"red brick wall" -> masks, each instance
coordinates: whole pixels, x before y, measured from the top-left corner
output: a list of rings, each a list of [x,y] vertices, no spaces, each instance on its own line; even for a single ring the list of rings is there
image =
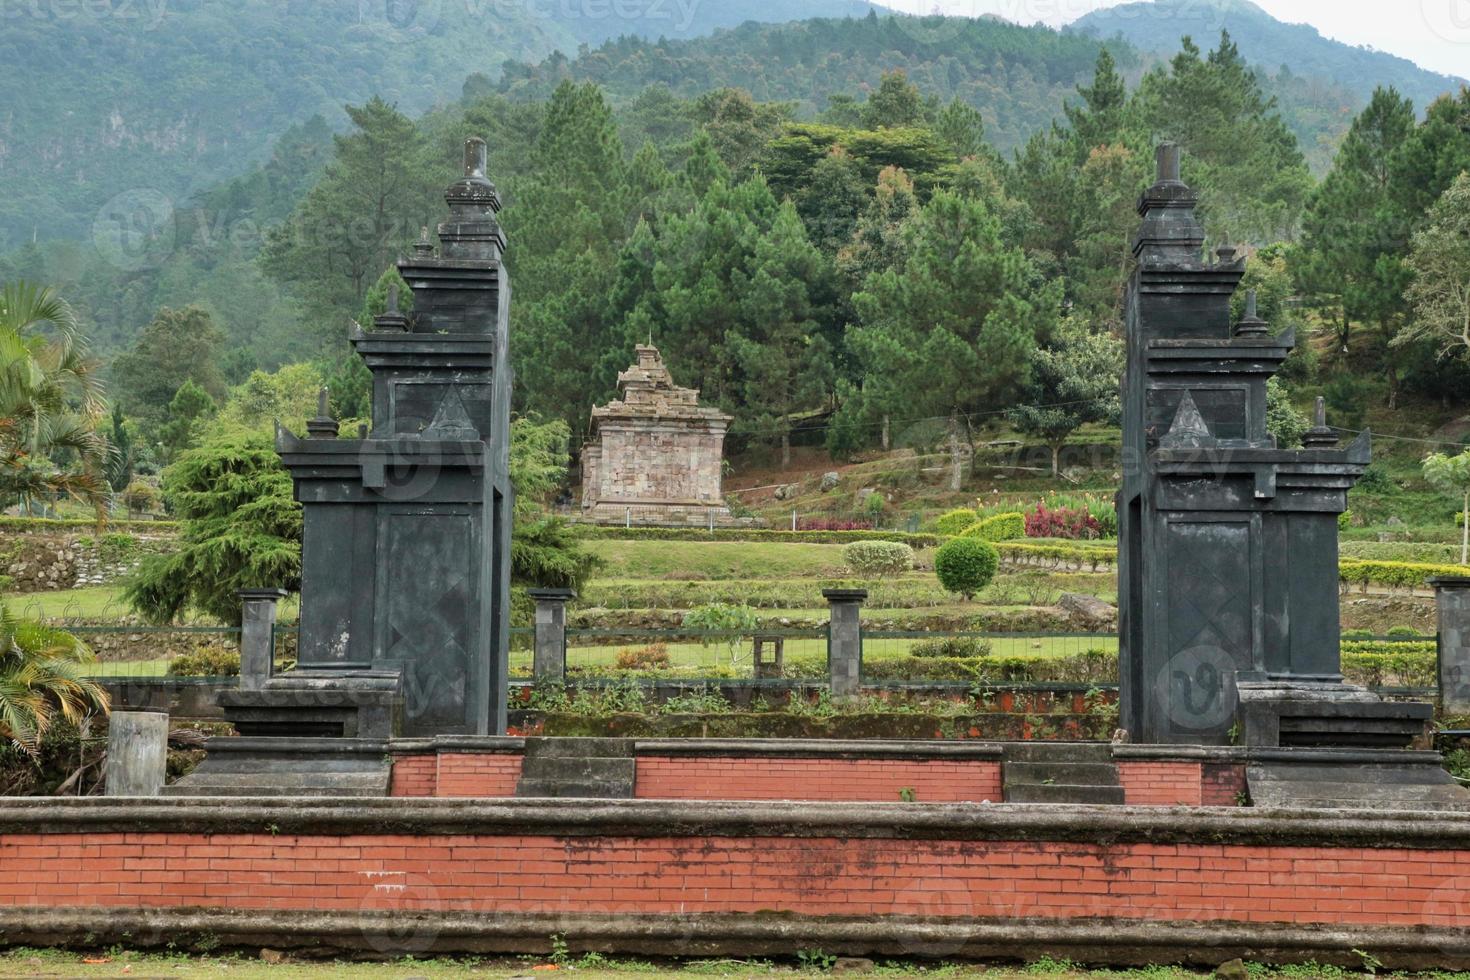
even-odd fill
[[[1002,801],[1000,761],[984,760],[942,760],[751,757],[703,756],[638,756],[635,791],[638,798],[709,800],[899,801],[902,789],[912,789],[917,802]]]
[[[434,796],[437,782],[438,757],[431,753],[412,755],[394,755],[393,760],[389,795],[396,797],[427,797]]]
[[[1240,793],[1246,792],[1245,765],[1240,763],[1205,763],[1202,767],[1201,781],[1202,785],[1201,804],[1208,806],[1240,806]]]
[[[514,795],[521,770],[522,757],[517,754],[487,754],[479,753],[451,754],[447,753],[439,755],[439,764],[436,797],[509,797]]]
[[[394,756],[390,795],[400,797],[509,797],[514,795],[521,768],[521,755],[508,753],[426,753]]]
[[[1470,850],[1130,843],[1110,845],[1004,840],[941,840],[819,836],[561,837],[528,835],[222,834],[91,833],[8,833],[0,838],[0,904],[15,906],[198,906],[242,909],[542,911],[673,913],[782,911],[810,915],[906,914],[951,917],[1108,917],[1113,919],[1410,925],[1470,927],[1470,904],[1461,900],[1470,867]]]
[[[1129,805],[1200,805],[1202,801],[1202,787],[1201,766],[1200,762],[1174,761],[1136,761],[1120,760],[1117,765],[1120,782],[1124,789],[1125,803]]]

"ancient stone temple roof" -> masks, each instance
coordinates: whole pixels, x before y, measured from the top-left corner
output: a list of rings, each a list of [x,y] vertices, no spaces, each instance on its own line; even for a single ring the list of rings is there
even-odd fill
[[[715,407],[698,405],[699,390],[677,386],[673,381],[657,348],[651,345],[639,345],[635,348],[637,360],[629,369],[619,374],[618,384],[622,397],[592,410],[594,424],[613,419],[649,418],[716,421],[728,421],[732,418]]]

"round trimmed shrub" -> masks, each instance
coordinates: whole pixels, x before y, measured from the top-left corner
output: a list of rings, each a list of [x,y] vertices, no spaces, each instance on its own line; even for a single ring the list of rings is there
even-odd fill
[[[935,520],[930,526],[932,531],[939,534],[951,536],[960,534],[968,527],[977,521],[978,515],[974,509],[966,508],[958,508],[947,512]]]
[[[987,541],[1003,541],[1019,539],[1025,537],[1026,527],[1025,515],[1019,512],[997,514],[974,523],[961,532],[961,536],[978,538]]]
[[[946,590],[963,595],[969,601],[993,579],[998,567],[998,552],[990,543],[974,537],[956,537],[939,548],[935,555],[935,570],[940,582]]]
[[[905,544],[882,541],[862,541],[849,544],[843,549],[844,561],[855,574],[878,576],[899,575],[913,568],[915,558],[913,549]]]

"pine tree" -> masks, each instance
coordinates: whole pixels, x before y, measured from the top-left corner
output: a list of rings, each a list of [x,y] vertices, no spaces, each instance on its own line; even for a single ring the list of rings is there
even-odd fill
[[[901,266],[873,272],[853,299],[859,322],[848,330],[848,341],[864,372],[863,399],[894,418],[943,417],[948,420],[953,471],[951,486],[957,490],[961,480],[962,443],[969,439],[971,413],[998,408],[1011,400],[1027,382],[1029,357],[1039,339],[1048,337],[1057,315],[1058,292],[1050,286],[1037,286],[1031,266],[1019,250],[1002,243],[1000,224],[982,200],[941,190],[904,225],[905,260]]]

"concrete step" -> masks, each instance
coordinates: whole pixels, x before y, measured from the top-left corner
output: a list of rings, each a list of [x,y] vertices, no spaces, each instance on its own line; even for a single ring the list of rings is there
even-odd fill
[[[355,795],[386,795],[389,775],[387,768],[376,772],[270,772],[243,773],[208,770],[197,771],[181,779],[170,788],[182,788],[178,795],[227,795],[217,791],[246,786],[272,786],[289,795],[341,795],[350,791]]]
[[[366,787],[319,787],[307,789],[283,786],[270,782],[250,783],[238,783],[207,787],[192,787],[181,783],[164,787],[161,795],[173,797],[248,797],[303,798],[321,797],[360,798],[381,797],[386,795],[386,781],[382,786]]]
[[[1113,763],[1037,762],[1005,762],[1004,767],[1005,780],[1009,783],[1057,783],[1112,786],[1120,784],[1117,769]]]
[[[210,772],[247,774],[260,773],[380,773],[385,767],[383,757],[356,757],[346,756],[328,760],[315,758],[221,754],[210,756]]]
[[[1110,804],[1121,805],[1124,801],[1124,792],[1121,786],[1061,784],[1007,783],[1004,788],[1004,800],[1009,803],[1088,804]]]
[[[1028,763],[1112,763],[1111,744],[1101,742],[1071,742],[1023,741],[1019,742],[1007,742],[1003,744],[1003,759],[1008,764],[1013,762]]]
[[[525,741],[525,760],[542,757],[551,758],[586,757],[609,758],[633,758],[634,739],[558,737],[527,737]]]
[[[583,781],[633,781],[636,769],[635,759],[629,758],[608,758],[540,756],[523,760],[522,772],[529,778],[578,782]]]
[[[586,781],[527,778],[523,777],[517,785],[516,796],[520,798],[576,798],[599,799],[631,799],[633,795],[633,785],[631,781]]]
[[[1247,765],[1247,784],[1252,803],[1257,806],[1369,809],[1445,810],[1454,811],[1470,809],[1470,793],[1439,766],[1407,761],[1399,767],[1388,763],[1323,765],[1283,763],[1260,763]]]

